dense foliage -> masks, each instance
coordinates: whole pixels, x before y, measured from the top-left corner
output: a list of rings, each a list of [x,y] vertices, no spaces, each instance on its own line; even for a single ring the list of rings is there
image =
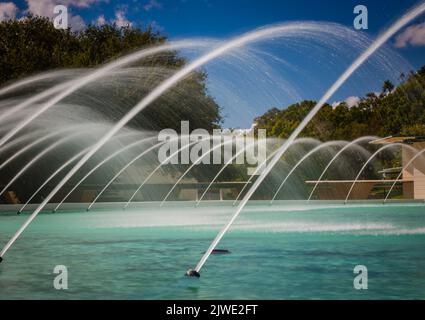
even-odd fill
[[[361,136],[374,135],[383,137],[401,135],[425,135],[425,66],[416,73],[412,73],[407,76],[401,75],[402,82],[396,89],[391,82],[385,81],[381,94],[370,93],[360,100],[357,106],[350,107],[344,102],[335,107],[327,104],[319,112],[303,132],[302,136],[313,137],[323,141],[336,140],[353,140]],[[257,127],[266,129],[269,136],[274,136],[286,139],[315,105],[315,101],[303,101],[282,110],[273,108],[255,120]]]
[[[68,68],[94,67],[138,49],[166,42],[166,38],[150,28],[144,30],[130,27],[119,27],[115,25],[90,26],[77,33],[66,30],[55,29],[52,22],[46,18],[35,16],[29,16],[24,19],[18,20],[11,20],[0,22],[0,86],[20,78],[43,71],[55,69]],[[142,116],[135,120],[135,124],[153,129],[168,128],[179,128],[180,120],[190,120],[193,127],[211,129],[216,127],[221,123],[220,108],[208,94],[205,85],[206,75],[199,71],[187,79],[180,85],[185,88],[186,94],[182,96],[183,102],[181,106],[175,106],[168,104],[164,100],[160,101],[161,106],[154,104],[145,110]],[[152,67],[159,66],[174,69],[182,66],[187,62],[174,51],[160,56],[151,58],[147,61],[142,61],[137,64]],[[118,91],[117,97],[135,104],[146,92],[139,90]],[[192,99],[185,103],[184,99]],[[194,103],[197,107],[191,108]]]

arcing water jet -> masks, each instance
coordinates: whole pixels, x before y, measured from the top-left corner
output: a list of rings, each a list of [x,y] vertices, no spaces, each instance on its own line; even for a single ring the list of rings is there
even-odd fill
[[[0,139],[0,146],[2,145],[18,133],[35,119],[65,98],[86,85],[103,77],[113,70],[141,59],[145,57],[151,56],[162,52],[176,50],[180,48],[200,45],[200,42],[188,41],[174,42],[176,43],[167,44],[152,48],[141,50],[112,62],[102,67],[88,75],[81,78],[64,83],[49,89],[25,101],[8,112],[16,112],[33,103],[60,91],[61,92],[49,100],[39,109],[21,122]]]
[[[198,206],[205,196],[211,187],[212,185],[220,175],[239,155],[244,153],[246,149],[250,148],[255,146],[255,142],[253,142],[247,146],[244,146],[244,148],[238,152],[231,158],[226,162],[215,176],[211,181],[207,187],[204,191],[199,199],[196,203],[196,206]],[[259,168],[261,165],[260,163],[260,165]]]
[[[385,204],[386,203],[394,188],[397,183],[400,179],[403,174],[404,171],[408,169],[411,164],[420,156],[423,156],[425,152],[425,149],[424,149],[420,151],[414,156],[410,160],[401,170],[399,174],[392,185],[387,194],[385,198],[383,203]]]
[[[81,178],[72,188],[66,195],[57,205],[54,209],[53,211],[56,212],[59,208],[72,193],[93,173],[107,162],[119,155],[132,148],[137,145],[143,144],[147,141],[151,140],[155,137],[149,137],[138,141],[134,142],[118,150],[107,157],[100,162]]]
[[[97,201],[100,197],[113,182],[128,168],[135,162],[156,148],[160,147],[165,142],[160,142],[156,144],[145,150],[134,158],[129,162],[120,170],[116,173],[112,179],[106,184],[91,203],[87,209],[87,211],[89,211]]]
[[[317,31],[309,24],[300,24],[296,26],[289,25],[255,31],[233,40],[215,49],[201,57],[182,69],[173,76],[161,84],[155,89],[129,112],[102,138],[98,142],[95,147],[80,160],[51,192],[41,204],[37,208],[4,247],[0,253],[0,258],[4,255],[22,233],[49,201],[72,176],[114,135],[141,111],[170,88],[183,79],[193,71],[208,62],[224,54],[229,51],[259,38],[268,37],[272,37],[276,31],[290,33],[302,29],[305,33]],[[425,10],[425,2],[422,5],[411,11],[401,19],[388,31],[382,36],[362,55],[353,64],[337,81],[319,102],[309,115],[304,120],[291,136],[288,142],[283,145],[275,157],[244,198],[235,214],[230,221],[212,244],[198,265],[195,271],[199,272],[206,260],[225,233],[244,207],[254,192],[290,145],[304,128],[314,115],[319,111],[321,107],[348,78],[363,62],[395,33]]]
[[[301,164],[311,156],[317,152],[325,148],[329,147],[333,145],[338,145],[345,142],[341,141],[331,141],[318,146],[309,152],[298,161],[293,167],[289,173],[285,177],[275,193],[271,201],[270,200],[270,205],[272,205],[277,196],[289,178]]]
[[[310,201],[314,193],[318,186],[318,185],[324,176],[327,171],[330,167],[343,152],[355,145],[363,141],[374,140],[378,139],[375,137],[362,137],[360,138],[355,140],[349,143],[340,150],[329,162],[322,172],[314,186],[309,196],[308,201]]]
[[[210,137],[205,138],[198,140],[200,141],[195,141],[185,145],[173,153],[157,166],[144,180],[141,184],[132,195],[128,201],[126,203],[122,209],[126,209],[130,204],[133,200],[134,198],[137,194],[152,176],[166,163],[172,159],[182,151],[189,148],[193,145],[200,142],[210,139]]]
[[[228,141],[224,141],[210,149],[207,153],[204,154],[191,164],[187,170],[182,174],[169,191],[162,201],[160,205],[161,208],[170,196],[177,186],[183,179],[192,169],[194,167],[200,163],[203,159],[204,158],[215,150],[220,149],[225,145],[233,143],[233,142],[234,141],[230,140]],[[245,146],[241,151],[245,151]],[[235,157],[231,158],[234,159]]]
[[[393,144],[385,145],[374,153],[365,163],[358,173],[348,192],[344,202],[346,205],[353,190],[361,175],[366,168],[369,163],[379,154],[383,151],[389,148],[391,148],[397,146],[409,148],[413,151],[417,151],[412,147],[401,143],[395,143]]]
[[[288,139],[282,146],[266,168],[247,193],[237,208],[235,213],[230,220],[219,233],[210,246],[197,265],[195,269],[198,273],[201,269],[212,252],[243,209],[255,191],[263,181],[289,147],[295,140],[321,108],[346,81],[367,59],[396,33],[405,26],[420,15],[425,11],[425,2],[423,2],[409,11],[408,13],[398,20],[369,47],[365,52],[358,57],[331,87],[320,100],[294,131]]]

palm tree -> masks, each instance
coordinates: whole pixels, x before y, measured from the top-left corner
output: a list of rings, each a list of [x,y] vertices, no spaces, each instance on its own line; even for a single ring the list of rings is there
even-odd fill
[[[395,87],[390,80],[386,80],[383,85],[382,90],[382,91],[384,94],[388,94],[392,92],[393,91]]]

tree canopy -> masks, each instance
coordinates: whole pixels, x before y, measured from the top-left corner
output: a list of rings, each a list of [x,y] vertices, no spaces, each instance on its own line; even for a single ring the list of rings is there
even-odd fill
[[[101,26],[90,25],[76,34],[70,30],[55,29],[51,20],[43,17],[30,15],[22,20],[11,20],[0,22],[0,86],[20,78],[43,71],[66,68],[94,67],[138,49],[160,44],[167,41],[166,37],[154,31],[149,27],[144,30],[127,26],[119,27],[114,24],[108,24]],[[219,126],[221,121],[220,108],[208,94],[205,83],[206,79],[206,74],[202,72],[197,72],[182,82],[185,93],[180,99],[192,99],[192,102],[182,103],[182,106],[173,106],[163,100],[148,107],[132,124],[152,129],[171,128],[179,128],[181,120],[189,120],[194,127],[210,130]],[[175,52],[171,52],[139,62],[137,66],[160,66],[172,69],[178,68],[186,64],[186,60]],[[119,95],[126,94],[124,98],[128,101],[136,103],[146,92],[138,90],[119,91]],[[189,104],[197,104],[193,108],[189,108]]]
[[[384,81],[381,94],[370,93],[360,99],[358,105],[350,107],[344,101],[335,107],[326,103],[301,134],[305,137],[312,137],[323,141],[336,140],[353,140],[362,136],[374,135],[383,137],[401,135],[425,135],[425,66],[417,72],[403,77],[403,81],[397,88],[389,81]],[[315,105],[316,101],[303,101],[283,109],[273,108],[255,120],[258,128],[266,129],[269,136],[287,138]]]

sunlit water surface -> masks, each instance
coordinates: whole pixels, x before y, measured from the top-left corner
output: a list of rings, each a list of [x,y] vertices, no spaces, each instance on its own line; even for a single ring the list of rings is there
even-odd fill
[[[90,212],[69,212],[41,214],[8,253],[0,267],[0,299],[399,299],[425,299],[425,206],[421,204],[355,205],[342,206],[334,205],[308,206],[277,203],[273,206],[257,203],[248,207],[218,247],[230,250],[230,255],[212,255],[201,272],[201,279],[184,278],[185,271],[196,264],[218,231],[235,209],[229,204],[196,207],[192,204],[168,204],[160,210],[157,204],[146,205],[126,211],[116,210],[98,210]],[[27,216],[4,212],[0,217],[0,244],[4,245]],[[55,290],[53,286],[53,270],[56,265],[66,265],[69,273],[68,290]],[[365,265],[368,270],[368,290],[354,290],[353,285],[355,265]]]

